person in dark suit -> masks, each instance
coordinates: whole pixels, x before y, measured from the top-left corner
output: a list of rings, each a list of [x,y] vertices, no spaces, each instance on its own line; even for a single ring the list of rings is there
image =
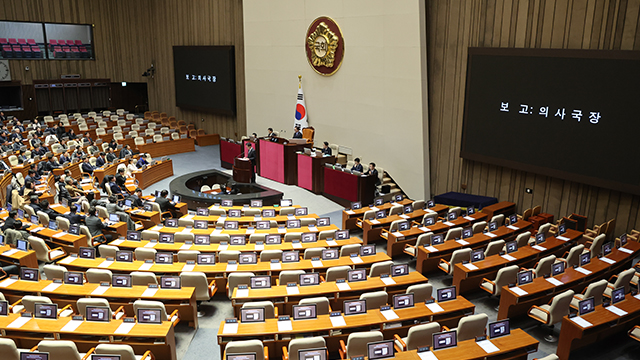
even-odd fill
[[[58,175],[54,175],[55,185],[56,189],[57,189],[59,201],[63,200],[61,199],[65,199],[68,201],[69,205],[72,201],[70,194],[66,189],[66,185],[62,177]]]
[[[78,214],[77,215],[77,210],[76,206],[71,205],[70,208],[69,214],[63,215],[64,217],[68,219],[71,224],[81,224],[85,222],[85,216]]]
[[[160,207],[162,213],[166,212],[167,211],[171,211],[174,207],[175,205],[176,204],[167,198],[168,194],[168,190],[162,190],[159,197],[156,197],[155,201]]]
[[[357,171],[362,173],[363,171],[363,167],[361,163],[359,158],[355,158],[354,160],[354,164],[351,169],[351,171]]]
[[[100,168],[100,167],[104,166],[106,162],[104,156],[105,156],[104,152],[100,152],[98,157],[96,159],[96,167]]]
[[[21,225],[21,221],[16,218],[17,216],[17,210],[13,210],[9,212],[7,219],[6,219],[4,224],[1,228],[3,232],[7,230],[8,229],[15,229],[16,227],[16,223],[20,222]],[[25,229],[28,228],[28,224],[20,227],[21,229]]]
[[[371,162],[369,165],[369,169],[367,171],[364,175],[373,176],[376,178],[376,185],[379,185],[380,181],[378,176],[378,172],[375,168],[375,163]]]
[[[125,185],[126,181],[125,172],[125,168],[121,168],[123,167],[119,168],[115,177],[116,184],[122,189],[126,189]]]
[[[300,132],[300,127],[301,126],[297,125],[294,127],[294,131],[293,138],[296,139],[302,139],[303,137],[301,130]]]
[[[116,182],[116,178],[115,176],[110,179],[109,186],[111,190],[111,193],[115,196],[119,195],[123,196],[122,191],[121,189]]]
[[[73,128],[70,128],[68,133],[66,135],[69,139],[70,140],[74,140],[78,137],[77,136],[74,131]]]
[[[48,200],[44,200],[40,202],[40,206],[42,210],[40,210],[48,215],[50,220],[55,220],[59,214],[55,211],[49,207],[49,203]],[[49,225],[47,224],[42,224],[45,225]]]
[[[39,202],[39,198],[37,195],[33,195],[31,196],[30,197],[30,202],[29,204],[33,209],[36,214],[38,211],[42,211],[42,209]]]
[[[0,171],[11,170],[11,169],[4,161],[0,160]]]
[[[323,144],[323,147],[322,152],[324,156],[332,156],[332,150],[329,146],[329,144],[326,140]]]
[[[138,160],[136,165],[139,169],[143,167],[144,166],[149,164],[145,157],[146,156],[140,156],[140,158]]]
[[[83,163],[81,164],[81,168],[83,172],[87,173],[92,174],[95,169],[89,162],[89,158],[86,157],[83,159]]]
[[[71,157],[70,159],[68,152],[67,154],[66,152],[62,154],[59,159],[60,163],[62,164],[66,163],[71,162]]]
[[[131,201],[132,207],[143,207],[142,195],[142,191],[140,188],[136,188],[133,194],[126,198]]]
[[[272,128],[268,128],[268,132],[267,136],[271,142],[276,142],[278,141],[277,137]]]
[[[253,183],[257,182],[256,181],[255,169],[256,161],[256,157],[255,150],[250,142],[248,142],[247,145],[248,148],[247,157],[251,162],[251,178],[250,182]]]
[[[5,112],[0,112],[0,121],[5,122],[7,121],[7,118],[5,114],[3,113]]]
[[[107,152],[106,158],[107,162],[112,162],[119,157],[114,153],[114,148],[113,150],[110,146],[108,149],[108,154]]]
[[[131,150],[130,145],[126,144],[120,152],[119,156],[122,160],[123,159],[127,156],[132,156],[133,154]]]
[[[106,229],[108,226],[102,222],[100,218],[96,216],[96,212],[97,212],[95,207],[90,207],[88,217],[85,218],[85,223],[88,228],[92,238],[100,235],[104,235],[104,238],[107,243],[112,240],[112,236],[108,234],[105,235],[103,232],[103,229]],[[95,248],[97,249],[97,245]]]

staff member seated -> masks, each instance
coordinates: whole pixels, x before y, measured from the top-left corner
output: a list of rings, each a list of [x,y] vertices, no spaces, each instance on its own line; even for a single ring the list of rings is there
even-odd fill
[[[323,147],[322,152],[324,156],[332,156],[332,150],[329,146],[329,144],[326,140],[323,144]]]
[[[294,131],[293,138],[296,139],[302,139],[303,137],[301,130],[300,132],[300,127],[301,126],[297,125],[294,127]]]
[[[351,171],[357,171],[362,173],[363,171],[363,167],[361,163],[359,158],[355,158],[354,160],[354,164],[351,169]]]
[[[369,169],[365,173],[364,175],[374,176],[376,179],[376,185],[379,185],[380,181],[378,176],[378,172],[375,168],[375,163],[371,162],[369,165]]]
[[[107,243],[112,240],[112,236],[108,234],[104,235],[102,230],[107,228],[108,226],[102,222],[102,220],[96,215],[97,211],[95,207],[91,206],[89,210],[89,214],[85,221],[87,227],[93,239],[94,238],[101,235],[104,236],[104,240],[99,242],[103,243]],[[95,247],[99,252],[97,244]]]
[[[160,206],[161,212],[162,213],[169,211],[171,212],[174,217],[176,215],[173,210],[176,204],[172,201],[167,198],[168,194],[168,192],[165,188],[164,190],[162,190],[159,197],[156,197],[155,202]]]
[[[95,169],[89,162],[89,158],[87,157],[86,156],[83,160],[83,162],[81,168],[84,173],[87,173],[92,174]]]
[[[145,156],[140,156],[140,157],[137,162],[137,166],[138,168],[142,168],[144,166],[149,164],[146,160]]]

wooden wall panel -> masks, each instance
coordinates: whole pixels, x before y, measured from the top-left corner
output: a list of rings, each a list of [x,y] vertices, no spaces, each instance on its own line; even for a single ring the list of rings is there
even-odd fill
[[[466,193],[490,196],[518,203],[518,211],[540,204],[544,210],[557,216],[564,216],[573,212],[589,216],[589,226],[616,218],[616,234],[640,227],[639,196],[482,163],[464,160],[459,157],[466,76],[467,48],[475,47],[569,48],[573,49],[630,50],[640,49],[640,0],[453,0],[449,1],[427,0],[427,15],[430,143],[431,187],[433,194],[462,190],[461,185],[467,185]],[[525,187],[533,188],[533,194],[525,194]],[[558,156],[550,152],[547,156]]]
[[[149,108],[173,115],[188,122],[194,122],[197,128],[202,128],[209,133],[217,133],[229,137],[238,137],[246,133],[243,29],[242,0],[183,0],[179,1],[163,0],[111,0],[107,1],[79,0],[0,0],[0,20],[94,24],[93,34],[96,57],[95,61],[79,60],[41,61],[33,60],[10,60],[12,80],[20,80],[24,84],[31,84],[33,79],[57,79],[61,74],[78,73],[85,78],[108,78],[115,82],[148,82]],[[237,116],[223,116],[193,111],[181,110],[175,106],[175,99],[172,45],[236,45],[236,78]],[[156,75],[153,79],[140,76],[153,63],[156,68]],[[24,71],[25,66],[29,66],[31,71]]]

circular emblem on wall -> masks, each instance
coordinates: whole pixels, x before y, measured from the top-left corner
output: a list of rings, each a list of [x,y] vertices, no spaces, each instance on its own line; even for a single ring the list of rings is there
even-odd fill
[[[307,31],[305,44],[306,56],[312,68],[319,74],[325,76],[333,75],[340,68],[344,55],[344,39],[340,29],[333,19],[324,16],[316,19],[312,22]]]

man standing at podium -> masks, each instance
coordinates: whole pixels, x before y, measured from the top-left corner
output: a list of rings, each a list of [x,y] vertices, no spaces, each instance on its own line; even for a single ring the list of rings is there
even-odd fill
[[[256,183],[255,166],[256,157],[255,150],[252,146],[252,143],[248,142],[247,145],[248,149],[247,154],[247,158],[250,160],[251,164],[251,183]]]

